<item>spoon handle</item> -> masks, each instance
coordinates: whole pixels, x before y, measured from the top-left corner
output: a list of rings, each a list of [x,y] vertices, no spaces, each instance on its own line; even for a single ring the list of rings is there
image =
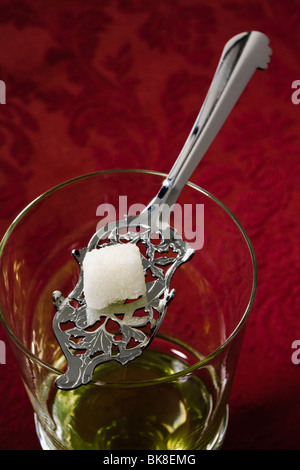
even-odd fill
[[[265,35],[259,32],[254,31],[236,35],[226,43],[217,68],[204,102],[191,131],[179,155],[158,194],[150,204],[167,204],[171,206],[175,203],[181,191],[198,165],[228,116],[256,69],[266,69],[270,60],[271,50],[268,46],[269,40]]]

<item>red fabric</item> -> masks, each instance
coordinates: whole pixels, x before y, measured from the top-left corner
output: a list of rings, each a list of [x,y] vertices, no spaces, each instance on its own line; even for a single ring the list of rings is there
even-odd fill
[[[299,304],[300,300],[299,275],[299,202],[300,106],[292,102],[292,83],[299,78],[300,37],[298,0],[250,0],[243,2],[236,0],[152,0],[148,2],[137,0],[68,1],[0,0],[0,79],[6,83],[6,104],[0,106],[0,230],[2,235],[19,211],[36,196],[58,183],[83,173],[105,169],[126,167],[152,169],[167,172],[180,150],[200,108],[225,42],[235,34],[249,30],[260,30],[269,36],[273,54],[269,69],[255,74],[231,115],[191,180],[218,197],[236,214],[248,232],[255,248],[259,269],[259,288],[254,308],[251,314],[230,402],[230,422],[223,449],[300,449],[299,411],[300,365],[291,363],[292,342],[300,338]],[[32,411],[2,326],[0,336],[7,346],[7,364],[0,364],[0,449],[40,449],[34,428]]]

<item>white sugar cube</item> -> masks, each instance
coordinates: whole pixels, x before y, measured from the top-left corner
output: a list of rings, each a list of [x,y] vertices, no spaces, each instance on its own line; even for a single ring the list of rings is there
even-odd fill
[[[139,249],[135,244],[129,243],[110,245],[99,249],[95,249],[86,253],[83,263],[83,287],[87,308],[99,310],[104,308],[114,303],[131,299],[135,299],[146,293],[146,286],[141,257]]]

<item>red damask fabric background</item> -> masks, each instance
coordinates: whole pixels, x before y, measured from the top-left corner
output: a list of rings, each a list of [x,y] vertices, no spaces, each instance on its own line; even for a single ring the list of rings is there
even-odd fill
[[[80,1],[0,0],[0,78],[6,84],[6,104],[0,105],[0,227],[1,237],[17,214],[38,195],[61,182],[84,173],[113,168],[141,168],[167,172],[178,154],[200,109],[224,45],[232,36],[243,31],[258,30],[269,36],[273,54],[268,70],[256,73],[191,180],[222,200],[237,216],[248,232],[257,256],[259,273],[259,287],[254,307],[251,313],[231,397],[229,426],[223,450],[300,449],[299,408],[300,366],[292,361],[292,342],[300,339],[299,303],[300,233],[299,217],[300,157],[300,93],[291,85],[300,78],[300,13],[298,0],[213,0],[100,0]],[[34,426],[32,409],[18,373],[14,357],[1,325],[0,338],[6,345],[6,364],[0,364],[0,449],[40,449]]]

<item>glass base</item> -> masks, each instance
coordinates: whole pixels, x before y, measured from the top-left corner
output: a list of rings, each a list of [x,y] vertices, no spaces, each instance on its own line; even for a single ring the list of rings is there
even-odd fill
[[[214,439],[207,448],[206,450],[218,450],[221,448],[225,438],[227,429],[228,427],[229,411],[229,407],[227,404],[225,414],[222,420],[218,431]]]
[[[64,450],[58,442],[56,447],[55,443],[49,438],[49,437],[42,427],[41,423],[40,423],[36,414],[34,414],[34,417],[36,432],[39,439],[42,450]],[[229,409],[228,405],[227,405],[225,414],[222,420],[219,428],[212,442],[208,445],[207,450],[219,450],[221,447],[224,441],[228,425]]]

